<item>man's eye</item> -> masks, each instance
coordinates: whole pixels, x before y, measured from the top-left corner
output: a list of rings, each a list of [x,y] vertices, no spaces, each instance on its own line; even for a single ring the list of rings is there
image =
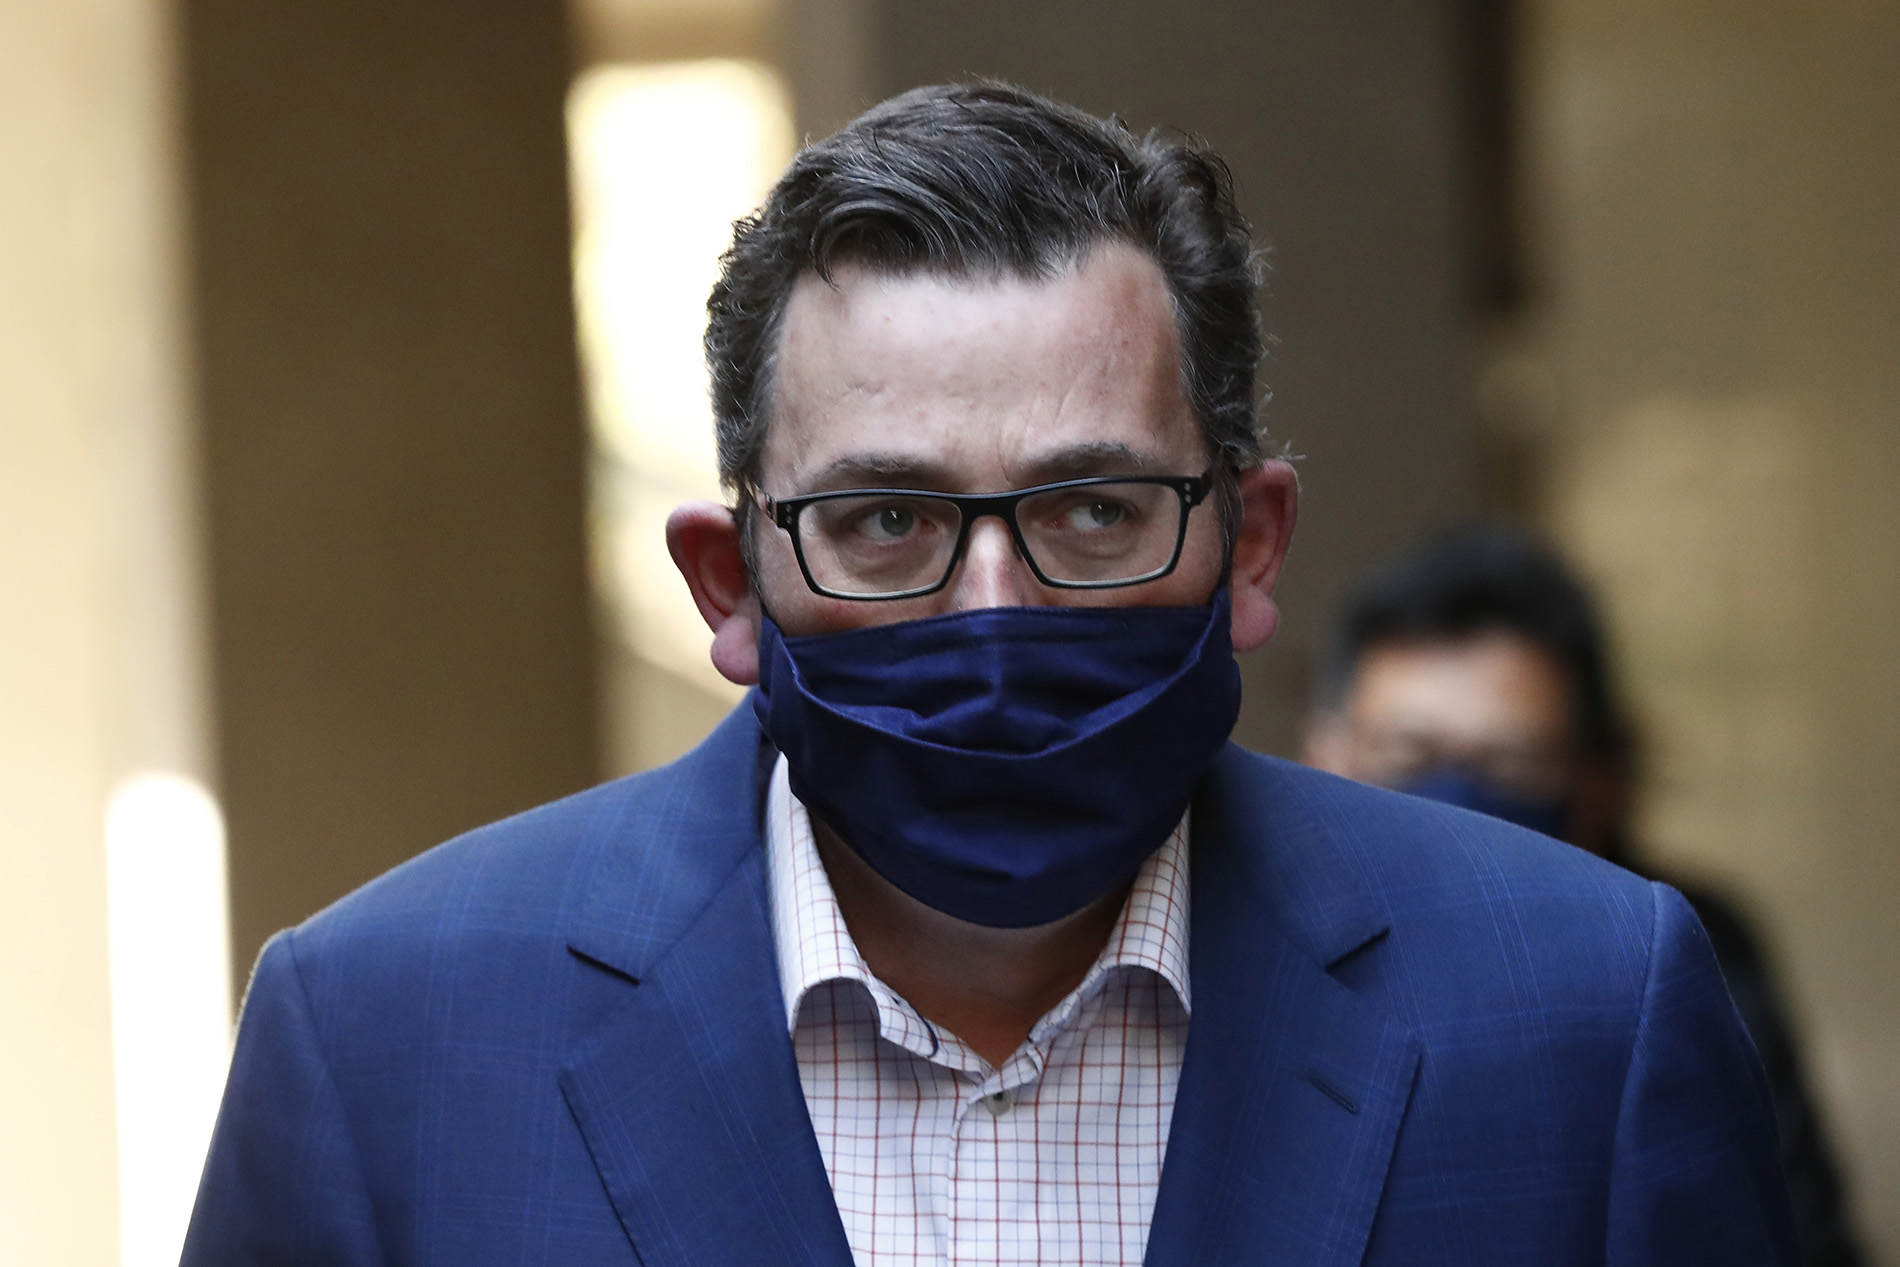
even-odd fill
[[[1079,531],[1098,531],[1119,526],[1128,520],[1130,512],[1127,506],[1118,502],[1097,500],[1071,506],[1066,514],[1067,526]]]
[[[888,541],[899,540],[914,533],[918,526],[918,517],[913,510],[900,506],[886,506],[869,512],[859,517],[856,527],[860,534],[873,540]]]

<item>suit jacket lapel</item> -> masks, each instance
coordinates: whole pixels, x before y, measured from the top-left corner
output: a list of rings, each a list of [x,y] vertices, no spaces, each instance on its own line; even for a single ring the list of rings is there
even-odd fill
[[[1326,971],[1384,934],[1387,924],[1375,893],[1354,874],[1271,762],[1229,748],[1194,808],[1192,961],[1194,1012],[1147,1256],[1149,1267],[1212,1263],[1270,1263],[1278,1267],[1345,1267],[1361,1260],[1417,1069],[1420,1043],[1407,1026],[1377,1012]]]
[[[568,943],[587,971],[612,973],[626,996],[576,1047],[560,1083],[614,1207],[646,1267],[694,1263],[823,1264],[848,1267],[852,1259],[808,1117],[786,1026],[767,908],[763,854],[754,799],[734,791],[752,787],[760,741],[750,716],[734,716],[679,770],[665,799],[640,804],[618,825],[590,883],[593,901],[572,928]]]

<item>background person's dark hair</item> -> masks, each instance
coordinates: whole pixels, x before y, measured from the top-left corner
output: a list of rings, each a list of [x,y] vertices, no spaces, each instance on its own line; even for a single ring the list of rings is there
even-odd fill
[[[1570,681],[1573,725],[1579,756],[1627,776],[1633,756],[1632,735],[1611,679],[1600,621],[1591,597],[1555,554],[1518,529],[1486,525],[1458,529],[1432,539],[1375,571],[1350,594],[1343,606],[1321,681],[1323,708],[1341,708],[1365,653],[1381,645],[1458,641],[1497,631],[1518,635],[1552,656]]]
[[[885,102],[800,152],[757,214],[739,222],[710,300],[706,343],[722,479],[736,492],[742,525],[756,491],[768,418],[779,327],[793,287],[807,271],[829,280],[835,267],[850,262],[898,274],[1055,276],[1098,243],[1123,240],[1145,251],[1160,266],[1172,299],[1182,351],[1184,385],[1219,477],[1217,495],[1227,524],[1237,510],[1232,474],[1260,460],[1264,449],[1256,424],[1255,375],[1263,344],[1253,295],[1257,281],[1251,233],[1234,202],[1229,171],[1219,158],[1192,140],[1153,133],[1139,139],[1118,121],[1104,120],[1007,84],[985,81],[919,88]]]

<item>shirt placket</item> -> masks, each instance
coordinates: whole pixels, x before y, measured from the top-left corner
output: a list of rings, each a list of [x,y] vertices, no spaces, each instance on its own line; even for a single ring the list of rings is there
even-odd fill
[[[1059,1043],[1093,1024],[1101,1009],[1104,987],[1114,974],[1112,970],[1095,973],[1064,1005],[1042,1019],[1026,1041],[1000,1069],[992,1070],[971,1052],[975,1071],[962,1074],[965,1092],[957,1106],[947,1186],[949,1263],[953,1267],[992,1267],[996,1263],[1040,1262],[1040,1139],[1036,1100]]]
[[[928,1182],[918,1194],[917,1214],[921,1227],[910,1249],[916,1261],[949,1264],[959,1262],[956,1230],[956,1186],[966,1123],[984,1100],[1003,1091],[1004,1072],[991,1071],[986,1062],[962,1041],[932,1025],[888,987],[867,973],[861,978],[876,1007],[880,1037],[930,1068],[927,1091],[916,1106],[917,1120],[913,1134],[915,1173]],[[1015,1070],[1019,1060],[1014,1057],[1005,1070]]]

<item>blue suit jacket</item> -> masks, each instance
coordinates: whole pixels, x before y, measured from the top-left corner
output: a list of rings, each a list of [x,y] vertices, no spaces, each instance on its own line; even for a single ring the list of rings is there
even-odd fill
[[[1386,1265],[1763,1264],[1793,1261],[1766,1093],[1699,926],[1680,897],[1584,854],[1486,818],[1359,786],[1229,747],[1203,785],[1193,817],[1191,967],[1195,1009],[1150,1240],[1148,1264]],[[213,1265],[849,1265],[850,1255],[805,1108],[786,1028],[768,916],[759,805],[761,738],[746,708],[684,760],[481,829],[410,862],[269,944],[256,968],[184,1263]]]

